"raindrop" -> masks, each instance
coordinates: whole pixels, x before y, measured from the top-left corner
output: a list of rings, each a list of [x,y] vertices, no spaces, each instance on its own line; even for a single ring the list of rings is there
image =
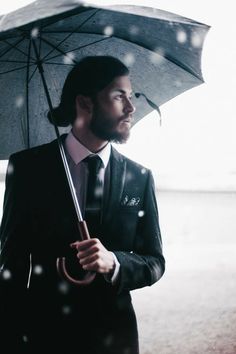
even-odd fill
[[[200,35],[196,33],[193,33],[191,37],[191,42],[193,47],[201,47],[202,43],[202,39]]]
[[[21,95],[20,95],[16,97],[15,104],[17,108],[19,108],[23,106],[24,101],[24,97]]]
[[[187,35],[185,31],[181,30],[179,30],[176,35],[176,38],[179,43],[185,43],[187,40]]]
[[[6,269],[2,272],[2,276],[4,280],[9,280],[11,277],[11,272],[7,269]]]
[[[73,64],[74,62],[75,56],[73,52],[70,52],[66,54],[63,58],[64,65],[65,64]]]
[[[43,269],[41,265],[35,265],[33,269],[33,273],[37,275],[39,275],[43,273]]]
[[[123,61],[125,64],[125,65],[130,66],[132,66],[133,65],[135,61],[135,57],[134,57],[133,53],[128,53],[124,56]]]
[[[103,31],[106,36],[110,36],[113,35],[114,31],[114,28],[111,26],[107,26],[103,29],[105,30]]]
[[[31,37],[33,38],[37,38],[39,34],[39,29],[36,27],[32,29],[31,32]]]
[[[71,310],[70,306],[66,305],[62,307],[62,313],[66,315],[70,314]]]
[[[145,214],[144,210],[140,210],[138,213],[138,217],[140,217],[140,218],[144,216]]]
[[[141,171],[142,174],[145,174],[147,172],[146,168],[142,168]]]

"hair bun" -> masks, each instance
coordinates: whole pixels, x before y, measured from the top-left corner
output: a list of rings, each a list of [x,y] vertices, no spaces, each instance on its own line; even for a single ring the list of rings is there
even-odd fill
[[[60,105],[57,107],[53,108],[53,110],[48,112],[47,116],[50,123],[54,125],[54,124],[61,127],[65,127],[69,125],[70,125],[70,116]]]

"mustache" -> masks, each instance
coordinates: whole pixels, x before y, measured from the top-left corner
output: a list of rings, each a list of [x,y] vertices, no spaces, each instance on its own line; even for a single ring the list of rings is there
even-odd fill
[[[131,114],[128,114],[124,115],[121,117],[120,118],[118,121],[119,122],[124,121],[128,120],[127,121],[133,122],[133,115]]]

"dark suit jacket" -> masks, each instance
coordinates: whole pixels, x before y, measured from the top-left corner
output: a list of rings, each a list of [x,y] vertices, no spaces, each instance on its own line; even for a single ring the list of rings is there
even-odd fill
[[[1,254],[0,258],[2,271],[0,291],[1,314],[0,318],[2,342],[7,342],[9,352],[25,353],[54,352],[66,354],[79,353],[83,354],[128,353],[138,353],[137,326],[130,295],[130,290],[152,285],[164,274],[164,262],[153,178],[151,172],[125,157],[112,148],[110,163],[110,186],[104,205],[102,221],[97,236],[106,248],[114,252],[120,263],[120,273],[116,285],[112,285],[101,275],[97,274],[94,282],[87,287],[78,288],[62,280],[56,271],[56,260],[58,256],[67,256],[71,272],[78,272],[78,262],[69,244],[79,238],[76,216],[56,141],[15,154],[10,157],[6,183],[3,218],[0,231],[1,239]]]

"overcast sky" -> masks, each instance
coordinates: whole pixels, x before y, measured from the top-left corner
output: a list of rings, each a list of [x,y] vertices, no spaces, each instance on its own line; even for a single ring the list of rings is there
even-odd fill
[[[234,107],[236,88],[236,67],[235,63],[236,45],[236,36],[234,0],[227,0],[223,2],[215,2],[208,0],[191,1],[187,0],[171,0],[107,1],[97,0],[98,4],[122,3],[151,6],[179,14],[207,24],[211,26],[204,45],[202,59],[202,68],[205,84],[188,91],[162,106],[162,124],[160,128],[158,116],[154,113],[145,118],[133,128],[131,138],[127,144],[119,148],[122,152],[152,169],[160,187],[176,187],[205,188],[236,189],[236,164],[235,160],[236,146],[235,132],[236,128],[236,119],[234,111]],[[0,13],[5,13],[30,2],[23,0],[8,0],[0,3]]]

